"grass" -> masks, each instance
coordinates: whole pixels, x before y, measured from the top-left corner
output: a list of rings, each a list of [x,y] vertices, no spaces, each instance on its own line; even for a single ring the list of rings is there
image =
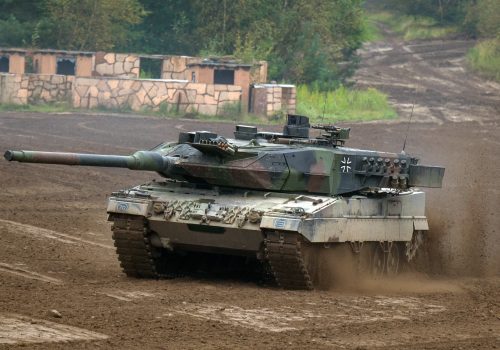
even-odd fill
[[[372,18],[369,16],[365,16],[363,20],[363,26],[362,41],[365,42],[372,42],[379,41],[383,40],[383,35],[377,25],[377,21]]]
[[[0,104],[0,111],[9,111],[30,112],[49,113],[53,113],[72,112],[77,110],[72,108],[70,104],[65,102],[60,102],[58,103],[32,104],[24,104],[20,105],[16,104]]]
[[[379,41],[381,35],[375,23],[382,23],[388,25],[392,31],[402,36],[404,40],[427,39],[435,39],[447,37],[458,33],[460,28],[450,25],[443,25],[433,18],[421,16],[413,16],[403,15],[388,11],[376,11],[378,12],[369,13],[365,21],[365,34],[369,41],[375,41],[368,38],[372,37]]]
[[[468,62],[471,68],[486,77],[500,82],[500,36],[494,39],[485,40],[479,43],[473,48],[469,52],[467,56]]]
[[[304,85],[297,86],[297,113],[303,115],[311,116],[312,121],[316,122],[329,123],[339,121],[361,121],[396,118],[397,112],[390,106],[386,95],[372,87],[365,90],[353,90],[345,87],[341,87],[333,91],[325,92],[321,92]]]

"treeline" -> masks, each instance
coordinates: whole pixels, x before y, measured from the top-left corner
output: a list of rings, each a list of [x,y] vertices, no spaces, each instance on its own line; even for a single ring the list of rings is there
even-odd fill
[[[385,0],[385,6],[409,15],[418,16],[427,16],[436,19],[439,23],[444,25],[449,24],[457,25],[465,35],[475,38],[494,38],[500,36],[500,0]]]
[[[219,0],[213,1],[197,0],[39,0],[0,0],[0,46],[5,46],[86,50],[108,50],[145,53],[198,55],[232,55],[245,61],[264,59],[270,62],[270,79],[299,83],[313,83],[325,87],[335,86],[346,71],[342,62],[350,61],[355,51],[362,44],[363,26],[363,0]]]

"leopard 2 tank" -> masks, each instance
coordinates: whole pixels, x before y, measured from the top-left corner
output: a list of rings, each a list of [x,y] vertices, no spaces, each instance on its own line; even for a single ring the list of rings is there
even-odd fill
[[[10,161],[87,166],[117,167],[158,172],[162,179],[113,193],[108,201],[107,212],[112,223],[112,235],[122,269],[127,276],[143,278],[159,278],[163,276],[174,276],[188,264],[190,254],[203,254],[209,257],[220,255],[242,257],[262,267],[261,271],[282,287],[288,289],[312,289],[327,277],[319,266],[322,254],[340,247],[348,249],[354,261],[375,274],[396,274],[403,262],[414,258],[429,228],[425,212],[425,193],[416,187],[441,188],[445,168],[418,164],[418,159],[404,153],[391,153],[345,147],[351,129],[330,125],[310,125],[308,117],[290,115],[282,133],[262,132],[252,126],[238,125],[232,139],[206,131],[181,132],[176,142],[165,142],[148,151],[140,151],[128,156],[29,151],[6,151],[4,157]],[[310,128],[320,130],[320,136],[309,137]],[[335,259],[329,259],[326,263],[335,265]]]

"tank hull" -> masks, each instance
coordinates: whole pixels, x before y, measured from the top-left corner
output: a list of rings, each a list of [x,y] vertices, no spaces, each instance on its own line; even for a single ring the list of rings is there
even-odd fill
[[[398,255],[408,255],[408,250],[415,238],[415,232],[425,232],[428,228],[425,212],[425,193],[418,191],[399,193],[392,192],[345,197],[316,196],[288,193],[249,191],[219,188],[200,188],[191,184],[166,181],[146,184],[113,195],[109,200],[107,210],[111,221],[127,219],[143,222],[144,239],[151,250],[166,252],[172,254],[182,252],[198,252],[239,256],[255,259],[265,264],[278,265],[292,255],[294,261],[286,263],[287,274],[291,265],[295,264],[298,276],[304,270],[310,272],[304,260],[305,247],[324,249],[345,243],[352,247],[354,253],[359,253],[363,245],[373,244],[382,247],[382,253],[390,253],[390,248],[393,244],[398,247]],[[280,284],[287,288],[310,289],[313,285],[312,277],[306,273],[304,278]],[[279,275],[275,267],[274,276]]]

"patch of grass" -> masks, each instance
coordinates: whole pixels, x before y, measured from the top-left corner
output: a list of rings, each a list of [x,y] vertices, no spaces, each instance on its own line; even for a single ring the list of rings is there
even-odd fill
[[[16,104],[0,104],[0,111],[9,111],[28,112],[51,113],[55,113],[70,112],[75,111],[68,102],[57,102],[59,103],[31,104],[24,104],[20,105]]]
[[[327,123],[339,121],[360,121],[395,118],[397,115],[396,111],[390,106],[386,95],[372,87],[366,90],[353,90],[342,86],[334,91],[324,92],[312,89],[305,85],[301,85],[297,87],[297,114],[310,116],[313,121]]]
[[[365,42],[370,42],[379,41],[383,39],[383,36],[378,26],[377,27],[377,22],[370,17],[369,16],[365,16],[363,20],[363,26],[362,41]]]
[[[388,25],[392,31],[401,35],[405,40],[426,39],[434,39],[447,37],[458,33],[460,29],[456,26],[448,25],[443,25],[433,18],[422,16],[410,16],[388,11],[381,11],[368,14],[366,23],[372,23],[375,27],[377,22]]]
[[[479,43],[469,51],[467,57],[470,67],[474,70],[488,78],[490,78],[500,82],[500,36],[494,39],[485,40]]]

